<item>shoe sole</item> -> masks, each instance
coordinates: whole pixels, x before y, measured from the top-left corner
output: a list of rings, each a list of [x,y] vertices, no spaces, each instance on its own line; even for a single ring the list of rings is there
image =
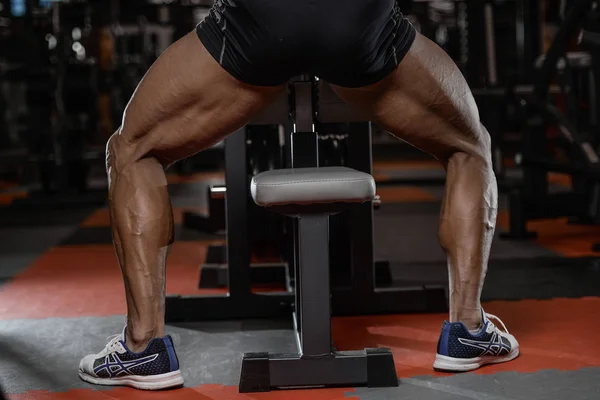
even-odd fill
[[[127,376],[111,378],[104,378],[94,377],[88,374],[83,371],[79,370],[79,375],[82,380],[97,385],[124,386],[129,386],[137,389],[146,390],[160,390],[183,386],[184,381],[179,370],[165,374],[146,376],[131,375]]]
[[[433,367],[435,371],[456,372],[466,372],[475,370],[485,365],[501,363],[507,362],[513,360],[519,356],[519,348],[517,347],[504,357],[492,356],[488,356],[464,359],[444,356],[437,354]]]

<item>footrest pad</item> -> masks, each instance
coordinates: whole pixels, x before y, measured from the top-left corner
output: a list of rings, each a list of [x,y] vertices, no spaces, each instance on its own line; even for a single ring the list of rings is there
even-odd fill
[[[263,172],[253,177],[251,184],[251,193],[255,203],[263,207],[289,205],[301,205],[322,203],[361,203],[372,200],[375,195],[376,188],[374,178],[369,174],[345,167],[325,167],[319,168],[282,169]]]

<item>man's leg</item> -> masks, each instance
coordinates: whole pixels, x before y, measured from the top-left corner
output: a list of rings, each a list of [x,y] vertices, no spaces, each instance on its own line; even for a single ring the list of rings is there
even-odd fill
[[[282,87],[259,87],[246,85],[225,72],[203,46],[196,33],[192,32],[171,46],[150,69],[136,90],[125,111],[121,128],[110,138],[107,147],[107,171],[109,179],[109,201],[112,231],[118,260],[123,274],[127,303],[127,327],[124,336],[110,343],[107,347],[124,354],[143,352],[156,345],[153,339],[165,337],[164,317],[165,309],[165,264],[169,246],[173,240],[173,218],[164,169],[173,163],[207,148],[244,125],[254,114],[274,100]],[[97,356],[87,356],[79,367],[83,378],[94,383],[115,384],[111,365],[96,362]],[[169,364],[171,373],[179,368],[174,351],[165,351],[165,365]],[[144,388],[163,388],[166,382],[162,387],[158,384],[151,387],[136,386]],[[141,365],[137,375],[146,374]],[[127,372],[136,375],[134,367]],[[166,347],[172,346],[169,337]]]
[[[457,67],[442,49],[423,36],[418,34],[410,50],[397,68],[385,79],[371,86],[355,89],[335,87],[336,92],[344,99],[370,112],[375,122],[393,134],[437,158],[447,170],[447,182],[441,210],[439,229],[439,242],[447,254],[450,286],[450,322],[462,322],[468,330],[475,331],[488,321],[482,314],[480,299],[486,273],[489,254],[494,232],[498,207],[496,179],[492,169],[490,139],[488,132],[480,122],[477,108],[469,87]]]

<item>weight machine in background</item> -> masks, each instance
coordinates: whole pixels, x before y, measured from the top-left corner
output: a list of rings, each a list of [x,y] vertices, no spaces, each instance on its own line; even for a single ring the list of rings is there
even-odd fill
[[[527,100],[523,99],[523,145],[520,163],[524,172],[522,184],[510,192],[510,228],[506,237],[519,239],[533,237],[536,233],[527,231],[527,221],[545,218],[571,217],[571,223],[600,224],[600,158],[598,154],[598,146],[600,142],[598,119],[598,99],[600,95],[600,76],[598,72],[599,43],[593,30],[597,31],[598,11],[596,2],[591,0],[577,0],[569,3],[564,19],[541,63],[534,87],[534,95]],[[550,190],[548,176],[551,172],[567,174],[571,181],[571,189],[558,192]],[[569,53],[567,49],[573,38],[579,37],[583,29],[583,46],[590,53]],[[558,83],[563,104],[562,110],[549,95],[549,87],[554,80]]]
[[[29,189],[30,197],[13,202],[16,207],[52,207],[101,204],[105,200],[106,184],[104,168],[104,151],[106,140],[118,128],[126,104],[146,70],[170,44],[191,30],[207,11],[212,2],[207,1],[69,0],[60,1],[38,0],[2,1],[0,15],[0,135],[0,174],[20,180]],[[188,174],[197,170],[214,169],[222,163],[222,144],[178,164],[179,172]]]
[[[494,167],[498,176],[502,177],[504,173],[505,149],[510,154],[515,152],[519,139],[518,135],[504,136],[506,130],[515,130],[514,123],[516,117],[517,103],[515,93],[522,94],[533,93],[532,79],[534,74],[533,60],[542,52],[542,14],[539,2],[534,0],[454,0],[442,1],[414,0],[400,2],[401,9],[406,10],[408,17],[419,31],[440,45],[458,65],[471,87],[480,110],[481,120],[491,133],[494,150]],[[376,155],[382,154],[393,159],[421,159],[428,157],[410,147],[382,133],[375,135],[373,144]],[[402,184],[441,185],[446,181],[443,171],[438,174],[429,173],[425,176],[403,177],[385,182],[390,185]]]
[[[113,102],[113,125],[118,126],[120,122],[120,118],[127,102],[143,76],[150,66],[166,48],[189,32],[204,18],[212,4],[212,0],[183,0],[179,1],[145,0],[132,0],[122,1],[112,0],[112,7],[110,28],[116,50],[113,73],[114,87],[117,92],[112,94]],[[180,175],[189,175],[198,170],[217,169],[222,166],[223,150],[223,144],[219,143],[213,147],[176,164],[174,168]]]
[[[19,199],[13,203],[15,207],[52,207],[101,204],[106,194],[92,188],[88,179],[90,169],[93,163],[104,160],[103,141],[97,134],[97,110],[96,105],[98,82],[98,70],[97,59],[90,53],[92,34],[92,14],[90,5],[86,2],[73,0],[59,3],[29,1],[23,17],[30,46],[27,54],[36,58],[26,59],[22,69],[22,77],[27,88],[26,97],[28,126],[25,134],[28,151],[27,162],[36,166],[40,188],[31,190],[28,199]]]

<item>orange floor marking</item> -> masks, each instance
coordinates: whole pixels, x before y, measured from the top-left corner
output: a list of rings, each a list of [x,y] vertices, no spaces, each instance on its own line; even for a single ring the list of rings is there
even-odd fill
[[[8,190],[16,187],[17,185],[18,187],[17,183],[3,180],[0,180],[0,190]]]
[[[80,226],[85,228],[110,226],[110,217],[108,208],[99,208],[94,212],[87,217],[80,225]]]
[[[544,369],[574,370],[594,366],[600,366],[600,343],[595,336],[600,327],[600,320],[593,317],[600,308],[600,298],[587,298],[585,299],[560,299],[540,301],[532,300],[513,302],[491,302],[484,305],[486,311],[499,316],[520,343],[521,356],[512,362],[485,367],[475,372],[479,374],[491,374],[504,371],[533,372]],[[391,316],[335,318],[333,324],[333,334],[336,347],[343,350],[365,347],[390,347],[394,354],[398,376],[402,378],[423,375],[431,375],[444,376],[449,374],[433,373],[432,367],[442,322],[447,315],[399,315]]]
[[[528,222],[527,226],[528,230],[537,232],[538,236],[534,241],[538,244],[564,257],[573,257],[596,256],[600,254],[592,251],[592,247],[594,243],[600,243],[600,226],[568,224],[568,218],[556,218],[558,219],[537,220]],[[503,211],[498,214],[497,225],[499,229],[506,231],[509,229],[509,212]]]
[[[430,202],[439,200],[432,194],[418,187],[408,186],[404,186],[388,187],[385,186],[377,188],[377,193],[381,198],[382,203],[403,203],[426,202]]]
[[[41,257],[30,267],[0,289],[0,320],[6,319],[123,315],[125,310],[122,280],[112,245],[89,245],[54,248]],[[485,374],[506,371],[532,372],[542,369],[575,369],[600,365],[600,343],[594,334],[600,330],[600,319],[594,317],[600,307],[600,298],[560,299],[542,301],[492,302],[485,305],[486,311],[499,315],[521,343],[522,356],[514,362],[487,367],[476,372]],[[390,347],[395,354],[398,374],[403,377],[433,374],[431,367],[442,320],[447,316],[439,315],[396,315],[373,317],[335,318],[333,324],[333,333],[336,346],[341,349],[354,349],[368,347]],[[199,294],[197,287],[198,267],[204,259],[208,243],[176,242],[169,258],[167,293]],[[221,289],[212,293],[223,293]]]
[[[26,198],[28,195],[28,193],[24,191],[17,191],[19,192],[1,193],[0,194],[0,205],[4,206],[9,205],[15,200],[18,199]]]
[[[203,385],[196,388],[183,388],[174,390],[153,392],[141,391],[129,388],[118,388],[106,390],[77,389],[67,392],[59,393],[44,391],[31,391],[23,394],[9,395],[8,400],[127,400],[303,400],[307,399],[316,400],[358,400],[358,397],[346,397],[346,393],[352,393],[354,389],[333,389],[274,391],[265,393],[249,393],[244,394],[238,393],[238,387],[217,385]]]
[[[551,184],[562,186],[566,188],[571,188],[572,186],[572,181],[571,176],[567,174],[553,173],[548,173],[548,182]]]
[[[389,180],[390,178],[390,176],[384,172],[374,172],[372,175],[376,182],[385,182]]]
[[[520,342],[521,355],[512,362],[487,366],[472,373],[484,375],[512,371],[527,373],[550,369],[571,370],[600,366],[600,345],[595,334],[600,328],[600,320],[594,317],[600,307],[600,297],[577,299],[531,300],[515,302],[491,302],[484,304],[485,310],[501,317],[510,331]],[[399,379],[425,375],[446,376],[451,374],[433,372],[432,365],[441,323],[446,316],[439,314],[421,315],[391,315],[387,316],[335,318],[333,324],[333,336],[336,347],[342,350],[370,347],[390,347],[394,355]],[[350,390],[344,389],[301,391],[279,391],[257,394],[239,394],[236,387],[216,385],[204,385],[197,388],[187,388],[175,391],[149,393],[123,388],[106,391],[76,390],[65,393],[53,393],[38,391],[9,396],[10,400],[62,400],[79,399],[94,400],[117,399],[193,399],[216,400],[220,399],[235,400],[305,400],[342,400]]]
[[[53,249],[35,262],[33,266],[5,285],[0,292],[0,319],[94,316],[104,316],[125,314],[125,305],[120,272],[111,246],[77,246]],[[521,342],[523,355],[516,362],[483,368],[481,373],[515,370],[523,372],[547,368],[574,369],[590,366],[600,366],[600,344],[594,335],[600,328],[600,320],[591,317],[600,309],[600,298],[583,299],[560,299],[544,301],[494,302],[485,305],[486,310],[500,316]],[[392,348],[396,358],[398,373],[401,377],[431,374],[431,367],[443,315],[390,315],[392,316],[337,318],[333,321],[333,332],[337,348],[346,349],[383,346]],[[167,293],[197,294],[198,266],[205,255],[206,245],[190,242],[174,244],[169,262]],[[578,346],[563,346],[575,340]]]
[[[26,270],[0,288],[0,319],[94,316],[106,316],[125,313],[125,308],[122,278],[112,245],[87,245],[85,246],[67,246],[52,249],[43,255]],[[167,272],[167,293],[193,294],[200,293],[197,286],[199,275],[199,266],[204,259],[209,242],[175,242],[169,256]],[[202,290],[207,294],[222,293],[222,290]]]

